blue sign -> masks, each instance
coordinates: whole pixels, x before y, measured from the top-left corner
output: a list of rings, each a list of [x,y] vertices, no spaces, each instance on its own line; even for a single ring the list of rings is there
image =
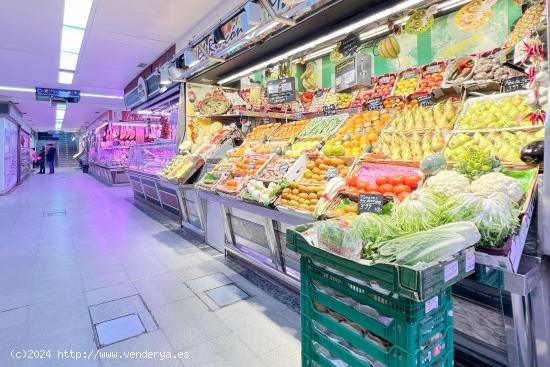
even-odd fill
[[[80,98],[80,90],[70,90],[62,89],[48,88],[36,87],[35,92],[36,100],[43,101],[48,101],[52,99],[63,99],[67,100],[67,102],[71,103],[75,103],[79,102]]]

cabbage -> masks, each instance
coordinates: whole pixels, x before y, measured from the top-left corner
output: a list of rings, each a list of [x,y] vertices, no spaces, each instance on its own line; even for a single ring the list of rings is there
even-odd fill
[[[412,193],[395,208],[393,215],[393,221],[406,233],[413,233],[429,229],[444,223],[444,221],[441,216],[441,209],[446,199],[444,195],[433,190],[426,188]]]

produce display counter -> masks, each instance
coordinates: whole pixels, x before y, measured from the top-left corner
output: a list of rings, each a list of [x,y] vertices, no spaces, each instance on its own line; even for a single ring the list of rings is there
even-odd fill
[[[127,185],[129,182],[125,167],[108,166],[104,165],[94,162],[90,162],[89,170],[90,174],[100,181],[108,185]]]

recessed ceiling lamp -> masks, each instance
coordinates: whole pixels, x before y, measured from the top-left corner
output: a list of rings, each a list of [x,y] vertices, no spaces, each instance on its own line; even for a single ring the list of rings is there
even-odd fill
[[[89,16],[93,0],[65,0],[60,55],[60,69],[58,78],[58,82],[64,84],[71,84],[73,80],[74,74],[78,61],[79,54],[83,40],[86,26]]]

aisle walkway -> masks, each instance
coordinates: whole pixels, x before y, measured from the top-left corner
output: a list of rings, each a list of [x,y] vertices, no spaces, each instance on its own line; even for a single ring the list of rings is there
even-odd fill
[[[88,176],[74,170],[65,170],[52,175],[35,175],[9,195],[0,198],[0,366],[117,366],[286,366],[300,365],[299,314],[278,301],[218,260],[185,240],[134,206],[129,187],[107,187]],[[222,297],[220,304],[233,301],[232,296],[243,295],[239,288],[251,296],[221,308],[213,300],[216,295]],[[30,351],[40,359],[14,359],[9,356]],[[177,354],[184,358],[167,359],[167,353]],[[98,333],[105,346],[98,349]],[[134,356],[122,352],[138,352]]]

